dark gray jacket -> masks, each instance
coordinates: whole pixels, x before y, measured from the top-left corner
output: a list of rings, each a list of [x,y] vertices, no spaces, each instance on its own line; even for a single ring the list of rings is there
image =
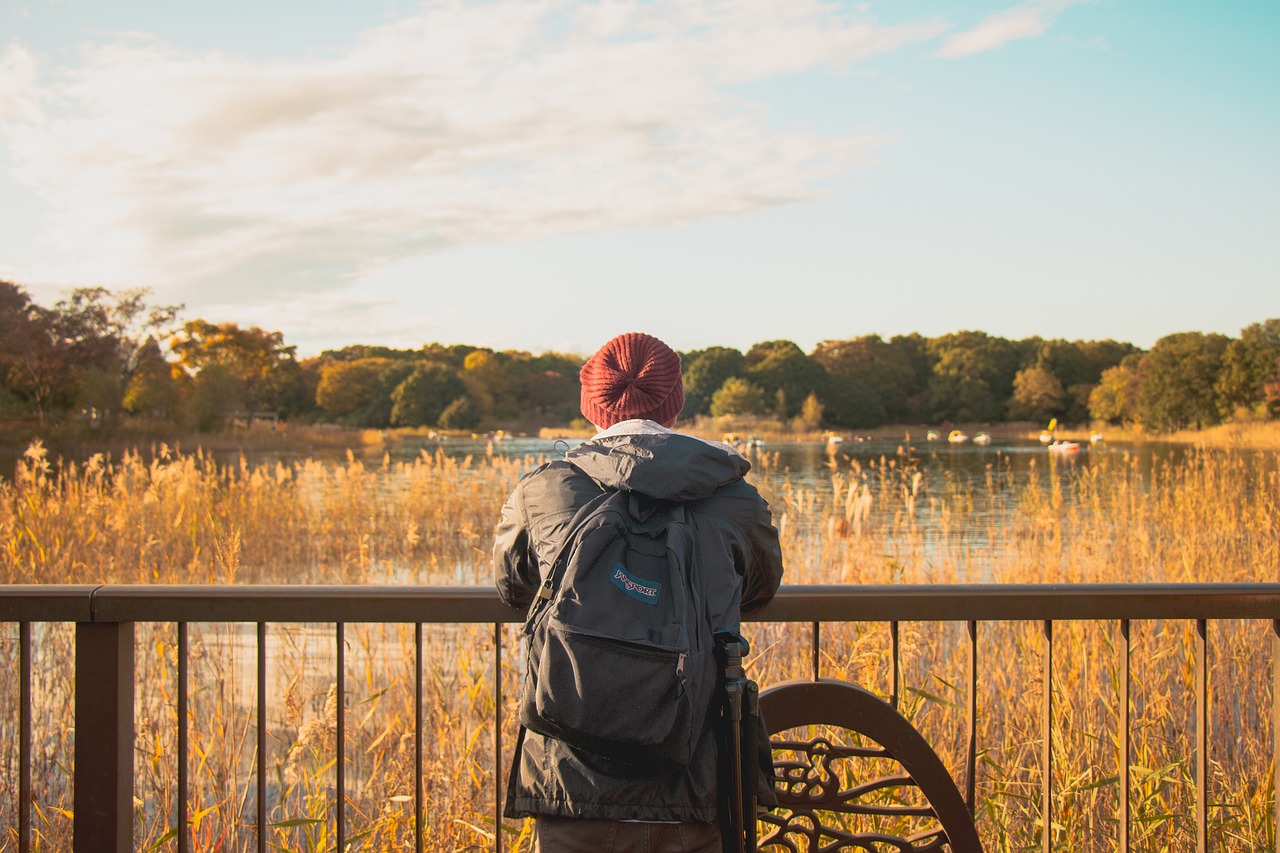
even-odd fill
[[[501,597],[509,605],[527,610],[576,510],[604,489],[620,489],[684,503],[692,519],[713,627],[737,630],[740,611],[762,606],[773,597],[783,574],[779,541],[767,505],[754,487],[742,479],[751,464],[729,449],[678,433],[616,435],[593,439],[569,451],[564,459],[545,464],[523,478],[503,508],[494,545],[495,581]],[[508,788],[504,813],[509,817],[544,814],[587,818],[699,822],[716,821],[716,746],[713,732],[702,736],[689,768],[637,776],[635,769],[578,751],[559,741],[522,729]]]

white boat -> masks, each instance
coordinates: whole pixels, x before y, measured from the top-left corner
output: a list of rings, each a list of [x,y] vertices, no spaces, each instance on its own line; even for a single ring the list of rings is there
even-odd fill
[[[842,444],[844,440],[843,436],[835,433],[828,433],[827,442],[830,445]]]
[[[1090,434],[1090,444],[1096,444],[1104,441],[1104,436],[1099,432],[1095,431]]]
[[[960,430],[957,429],[950,432],[947,439],[951,443],[964,443],[970,440],[969,436]]]
[[[972,440],[974,444],[985,445],[990,444],[991,436],[984,432],[979,432],[974,435]]]
[[[1077,452],[1081,449],[1079,442],[1069,441],[1056,441],[1048,445],[1047,449],[1051,452],[1064,453],[1068,454]]]

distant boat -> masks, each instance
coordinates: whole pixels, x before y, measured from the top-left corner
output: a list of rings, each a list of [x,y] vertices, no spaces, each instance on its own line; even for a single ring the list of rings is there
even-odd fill
[[[985,445],[989,444],[991,440],[991,436],[984,432],[978,432],[972,439],[975,444]]]
[[[939,431],[935,429],[929,429],[926,434],[926,440],[931,442],[939,440],[940,436]]]
[[[833,432],[834,433],[828,433],[827,442],[830,445],[841,444],[844,440],[843,436]]]
[[[765,442],[762,436],[758,435],[752,435],[747,442],[747,447],[757,449],[763,448],[765,446]]]
[[[1048,445],[1047,449],[1051,452],[1064,453],[1068,454],[1078,452],[1081,450],[1079,442],[1069,441],[1056,441]]]
[[[1096,444],[1104,441],[1104,436],[1099,432],[1095,431],[1090,434],[1090,444]]]
[[[947,439],[951,443],[964,443],[970,440],[969,436],[960,430],[957,429],[950,432]]]

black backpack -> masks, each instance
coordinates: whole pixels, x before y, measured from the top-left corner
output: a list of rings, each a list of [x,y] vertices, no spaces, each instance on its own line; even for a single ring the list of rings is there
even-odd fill
[[[528,729],[598,756],[650,770],[688,766],[697,743],[710,726],[716,689],[717,665],[689,515],[683,505],[624,491],[607,491],[582,507],[573,519],[525,622],[529,658],[520,700],[520,721]]]

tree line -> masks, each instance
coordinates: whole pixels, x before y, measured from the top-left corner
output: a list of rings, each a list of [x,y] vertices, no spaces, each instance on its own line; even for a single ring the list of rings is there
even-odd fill
[[[269,413],[273,418],[374,428],[401,426],[467,430],[500,425],[567,425],[578,419],[578,374],[583,356],[432,343],[411,350],[358,344],[300,360],[281,332],[181,317],[182,306],[151,306],[147,290],[76,289],[50,307],[38,305],[16,284],[0,281],[0,419],[41,423],[82,421],[114,427],[126,421],[204,430],[219,429],[229,420]],[[1200,427],[1239,417],[1268,418],[1280,414],[1280,318],[1246,326],[1238,337],[1187,331],[1160,338],[1148,352],[1122,341],[1012,340],[973,330],[927,338],[918,334],[823,341],[808,354],[788,339],[757,343],[746,351],[718,346],[682,353],[686,398],[684,417],[753,416],[781,421],[800,429],[869,428],[885,424],[1026,421],[1130,423],[1154,432]]]

